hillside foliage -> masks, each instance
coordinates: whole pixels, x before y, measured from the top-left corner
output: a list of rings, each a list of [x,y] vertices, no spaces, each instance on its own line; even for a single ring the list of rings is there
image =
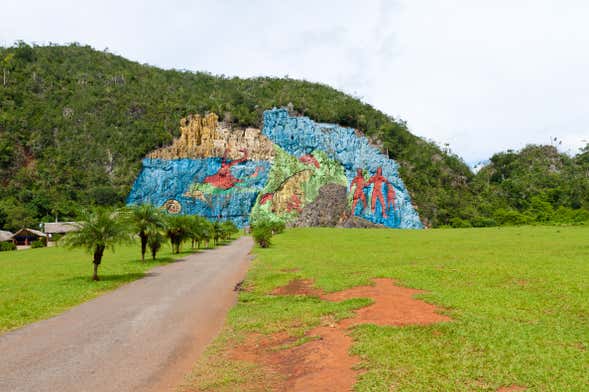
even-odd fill
[[[491,161],[491,165],[475,176],[458,156],[446,153],[434,143],[423,140],[410,133],[405,122],[387,115],[367,104],[325,85],[286,78],[259,78],[245,79],[176,70],[164,70],[130,61],[116,55],[76,44],[65,46],[33,46],[20,42],[10,48],[0,48],[0,182],[0,227],[11,229],[34,225],[40,221],[75,219],[80,209],[92,206],[118,206],[123,204],[140,169],[141,158],[154,149],[169,144],[178,133],[180,119],[189,114],[215,112],[225,121],[236,126],[261,126],[262,112],[271,107],[289,107],[292,111],[322,122],[330,122],[359,129],[401,164],[401,174],[424,222],[430,226],[471,224],[481,219],[490,225],[498,209],[520,212],[526,211],[534,194],[553,208],[588,209],[587,190],[588,150],[572,159],[557,152],[554,159],[563,162],[549,178],[539,179],[528,187],[524,164],[515,153],[497,154]]]

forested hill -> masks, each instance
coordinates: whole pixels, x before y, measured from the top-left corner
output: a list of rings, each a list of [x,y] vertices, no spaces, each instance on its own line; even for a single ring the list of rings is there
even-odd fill
[[[0,186],[0,228],[14,229],[44,220],[75,218],[81,208],[93,205],[119,205],[123,203],[140,168],[140,160],[147,152],[170,143],[179,131],[179,120],[188,114],[214,112],[223,120],[239,126],[261,126],[262,112],[268,108],[286,106],[317,121],[335,123],[360,129],[401,165],[401,174],[425,224],[436,226],[447,224],[461,225],[473,223],[491,224],[497,209],[525,211],[530,194],[520,206],[492,190],[499,186],[506,193],[510,189],[495,177],[499,162],[484,172],[489,178],[476,177],[458,157],[444,153],[440,148],[411,134],[403,121],[397,120],[350,96],[324,85],[285,78],[229,78],[207,74],[162,69],[129,61],[119,56],[78,45],[33,47],[21,43],[10,48],[0,48]],[[550,201],[555,209],[566,199],[566,208],[588,208],[587,196],[581,196],[576,200],[561,198]],[[578,168],[575,160],[567,166]]]

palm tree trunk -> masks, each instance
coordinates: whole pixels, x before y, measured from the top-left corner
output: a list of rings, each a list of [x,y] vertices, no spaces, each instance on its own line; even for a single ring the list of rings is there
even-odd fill
[[[97,245],[94,252],[93,262],[94,266],[93,275],[93,281],[99,281],[98,272],[98,268],[101,263],[101,261],[105,247],[101,245]]]
[[[98,270],[99,264],[94,263],[93,265],[94,265],[93,275],[92,280],[95,281],[99,281],[98,272]]]
[[[147,242],[148,238],[145,232],[141,231],[139,234],[141,241],[141,253],[142,261],[145,261],[145,255],[147,246]]]

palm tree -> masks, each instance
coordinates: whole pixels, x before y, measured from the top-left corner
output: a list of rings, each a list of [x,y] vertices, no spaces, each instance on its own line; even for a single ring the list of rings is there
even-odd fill
[[[222,227],[220,222],[218,221],[214,221],[212,227],[212,236],[214,241],[214,245],[217,246],[218,242],[222,235]]]
[[[150,204],[143,204],[129,207],[129,218],[137,233],[141,241],[141,255],[142,261],[145,261],[145,255],[148,243],[148,232],[164,228],[164,220],[161,210]]]
[[[224,240],[228,240],[232,237],[231,236],[239,232],[239,230],[235,224],[235,223],[229,220],[224,222],[223,222],[221,226],[222,228],[222,239]]]
[[[164,239],[161,229],[151,226],[148,230],[147,235],[148,233],[148,246],[151,252],[152,258],[155,261],[157,253],[160,249]]]
[[[196,244],[198,249],[201,247],[201,243],[207,238],[208,234],[208,224],[207,226],[208,221],[202,216],[195,215],[190,217],[190,237],[192,241],[192,247],[194,250]]]
[[[190,230],[191,224],[189,216],[173,215],[169,215],[166,220],[166,235],[170,240],[172,247],[173,252],[177,254],[180,253],[180,246],[183,241],[190,237]]]
[[[92,280],[99,281],[98,268],[101,263],[104,252],[106,248],[111,248],[114,252],[114,246],[119,243],[131,241],[132,237],[128,226],[121,217],[119,212],[106,209],[98,209],[93,212],[84,212],[83,221],[78,224],[80,230],[68,233],[63,239],[63,243],[68,247],[73,248],[84,248],[93,254],[93,261],[94,267]]]
[[[207,219],[203,219],[202,222],[203,228],[202,226],[203,232],[202,231],[203,236],[203,240],[205,244],[205,247],[208,248],[210,247],[210,242],[213,236],[213,224]]]

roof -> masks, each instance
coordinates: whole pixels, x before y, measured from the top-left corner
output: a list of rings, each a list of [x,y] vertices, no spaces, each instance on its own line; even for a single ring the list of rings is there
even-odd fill
[[[49,223],[44,223],[44,232],[48,234],[57,234],[66,233],[79,230],[79,223],[75,222],[53,222]]]
[[[40,231],[33,229],[28,228],[24,228],[19,230],[14,234],[13,238],[14,237],[25,234],[24,233],[24,232],[28,232],[37,236],[42,237],[46,237],[48,236],[44,233]]]
[[[12,239],[13,233],[9,231],[6,231],[0,230],[0,242],[7,241],[8,241]]]

